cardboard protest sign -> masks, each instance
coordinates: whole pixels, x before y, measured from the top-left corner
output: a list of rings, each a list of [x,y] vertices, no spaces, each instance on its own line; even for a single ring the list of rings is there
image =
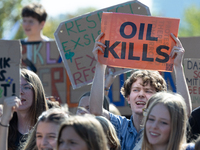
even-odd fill
[[[1,53],[0,62],[0,103],[2,104],[5,98],[5,97],[14,96],[20,97],[20,72],[21,54],[21,46],[19,41],[14,41],[0,40],[0,49]]]
[[[99,60],[101,63],[116,67],[130,68],[145,69],[152,70],[167,71],[171,72],[173,69],[173,59],[170,58],[169,55],[172,49],[175,45],[175,41],[169,36],[172,32],[176,37],[178,33],[179,23],[179,19],[166,18],[146,16],[132,14],[112,13],[104,12],[102,16],[101,29],[105,36],[100,41],[106,45],[104,53],[99,52]]]
[[[78,105],[78,101],[81,95],[82,94],[87,91],[90,91],[90,86],[83,87],[78,89],[79,90],[73,90],[71,86],[71,83],[67,74],[55,41],[50,41],[46,42],[22,42],[22,66],[26,67],[33,71],[37,73],[42,82],[45,92],[46,97],[48,98],[52,96],[58,101],[63,104],[67,103],[70,111],[75,113],[76,108]]]
[[[22,45],[23,50],[22,51],[22,66],[24,66],[38,74],[43,84],[47,98],[49,96],[53,96],[59,98],[58,101],[62,103],[67,103],[66,99],[67,87],[70,86],[70,82],[67,81],[67,77],[66,75],[64,66],[56,45],[55,41],[51,41],[47,42],[39,42],[35,43],[31,42],[23,42]]]
[[[77,17],[61,23],[56,31],[54,35],[59,49],[59,51],[63,61],[71,82],[73,89],[79,88],[80,87],[91,83],[93,79],[95,68],[96,61],[92,53],[92,50],[94,46],[95,39],[101,32],[101,17],[103,11],[114,12],[121,12],[126,13],[146,15],[150,15],[148,7],[137,1],[131,1],[100,10],[81,16]],[[130,70],[128,69],[113,68],[114,75],[119,74]]]
[[[185,71],[186,81],[188,85],[189,91],[192,101],[192,105],[193,109],[199,106],[200,106],[200,59],[196,58],[197,59],[193,58],[186,58],[188,59],[184,59],[184,65]]]

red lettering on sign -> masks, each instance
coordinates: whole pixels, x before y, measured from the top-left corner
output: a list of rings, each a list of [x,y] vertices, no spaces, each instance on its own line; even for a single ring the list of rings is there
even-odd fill
[[[83,69],[83,74],[86,82],[87,80],[87,76],[88,76],[90,75],[85,73],[86,71],[90,71],[90,69],[85,69],[84,71]]]
[[[95,63],[96,61],[96,60],[94,56],[92,57],[88,55],[85,56],[90,57],[88,58],[92,59],[90,65],[91,67],[94,61]]]
[[[196,69],[194,72],[195,75],[194,78],[200,78],[200,70],[199,73]]]
[[[60,68],[52,68],[51,71],[51,80],[52,90],[51,88],[52,92],[52,96],[55,96],[60,98],[59,94],[56,87],[56,83],[60,83],[64,82],[63,71],[63,67],[58,67]],[[55,73],[58,72],[59,72],[59,77],[57,80],[55,77]],[[61,103],[61,99],[57,100]]]
[[[73,74],[73,76],[75,84],[75,85],[79,84],[76,82],[79,81],[81,83],[83,83],[83,81],[81,81],[81,78],[82,76],[80,72],[77,72]]]
[[[81,59],[83,57],[78,57],[74,59],[76,66],[78,70],[84,69],[86,67],[79,68],[79,65],[82,63],[79,63],[78,64],[77,59]]]

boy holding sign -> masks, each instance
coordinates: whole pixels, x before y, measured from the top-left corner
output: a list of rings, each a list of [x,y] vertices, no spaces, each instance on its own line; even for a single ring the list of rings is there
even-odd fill
[[[125,118],[126,117],[117,116],[103,109],[102,105],[103,101],[104,89],[104,80],[105,70],[107,65],[102,64],[98,61],[96,66],[96,70],[91,91],[90,102],[90,113],[97,115],[102,115],[109,119],[115,127],[121,146],[122,150],[127,150],[135,148],[140,150],[142,141],[141,136],[143,129],[141,126],[143,118],[143,110],[145,107],[147,102],[151,96],[157,92],[166,90],[166,84],[164,80],[161,75],[157,72],[153,71],[146,71],[146,70],[134,72],[125,82],[123,87],[121,88],[121,92],[127,100],[131,107],[132,115],[130,120]],[[191,101],[185,79],[182,63],[183,56],[185,51],[181,43],[178,38],[171,34],[172,38],[175,40],[176,44],[173,48],[170,57],[174,58],[175,57],[174,61],[174,65],[177,87],[177,92],[183,96],[185,100],[187,107],[187,112],[189,117],[191,110]],[[94,57],[98,60],[98,51],[104,52],[102,48],[107,47],[103,43],[99,42],[100,38],[104,37],[102,32],[96,39],[95,45],[93,51]]]

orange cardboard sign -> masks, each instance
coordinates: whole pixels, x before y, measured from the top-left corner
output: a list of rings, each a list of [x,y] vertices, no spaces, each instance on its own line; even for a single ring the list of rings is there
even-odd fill
[[[106,64],[110,66],[126,68],[144,69],[153,70],[165,71],[170,72],[173,70],[173,59],[169,55],[172,49],[175,45],[175,41],[171,38],[170,34],[173,33],[177,37],[180,19],[155,17],[131,14],[116,13],[106,12],[102,14],[101,28],[101,32],[105,34],[101,40],[106,46],[104,53],[99,52],[99,60],[102,64]]]

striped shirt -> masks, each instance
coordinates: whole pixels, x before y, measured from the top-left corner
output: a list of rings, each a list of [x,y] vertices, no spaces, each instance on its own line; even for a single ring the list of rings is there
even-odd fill
[[[130,120],[125,117],[121,116],[118,116],[111,113],[109,113],[110,115],[110,120],[111,122],[114,126],[117,133],[117,135],[120,141],[121,146],[121,150],[133,150],[133,149],[138,142],[139,142],[142,137],[142,133],[143,129],[139,131],[139,134],[137,131],[135,127],[134,127],[132,122],[133,118],[132,115],[130,119]],[[141,146],[140,147],[141,149]]]

